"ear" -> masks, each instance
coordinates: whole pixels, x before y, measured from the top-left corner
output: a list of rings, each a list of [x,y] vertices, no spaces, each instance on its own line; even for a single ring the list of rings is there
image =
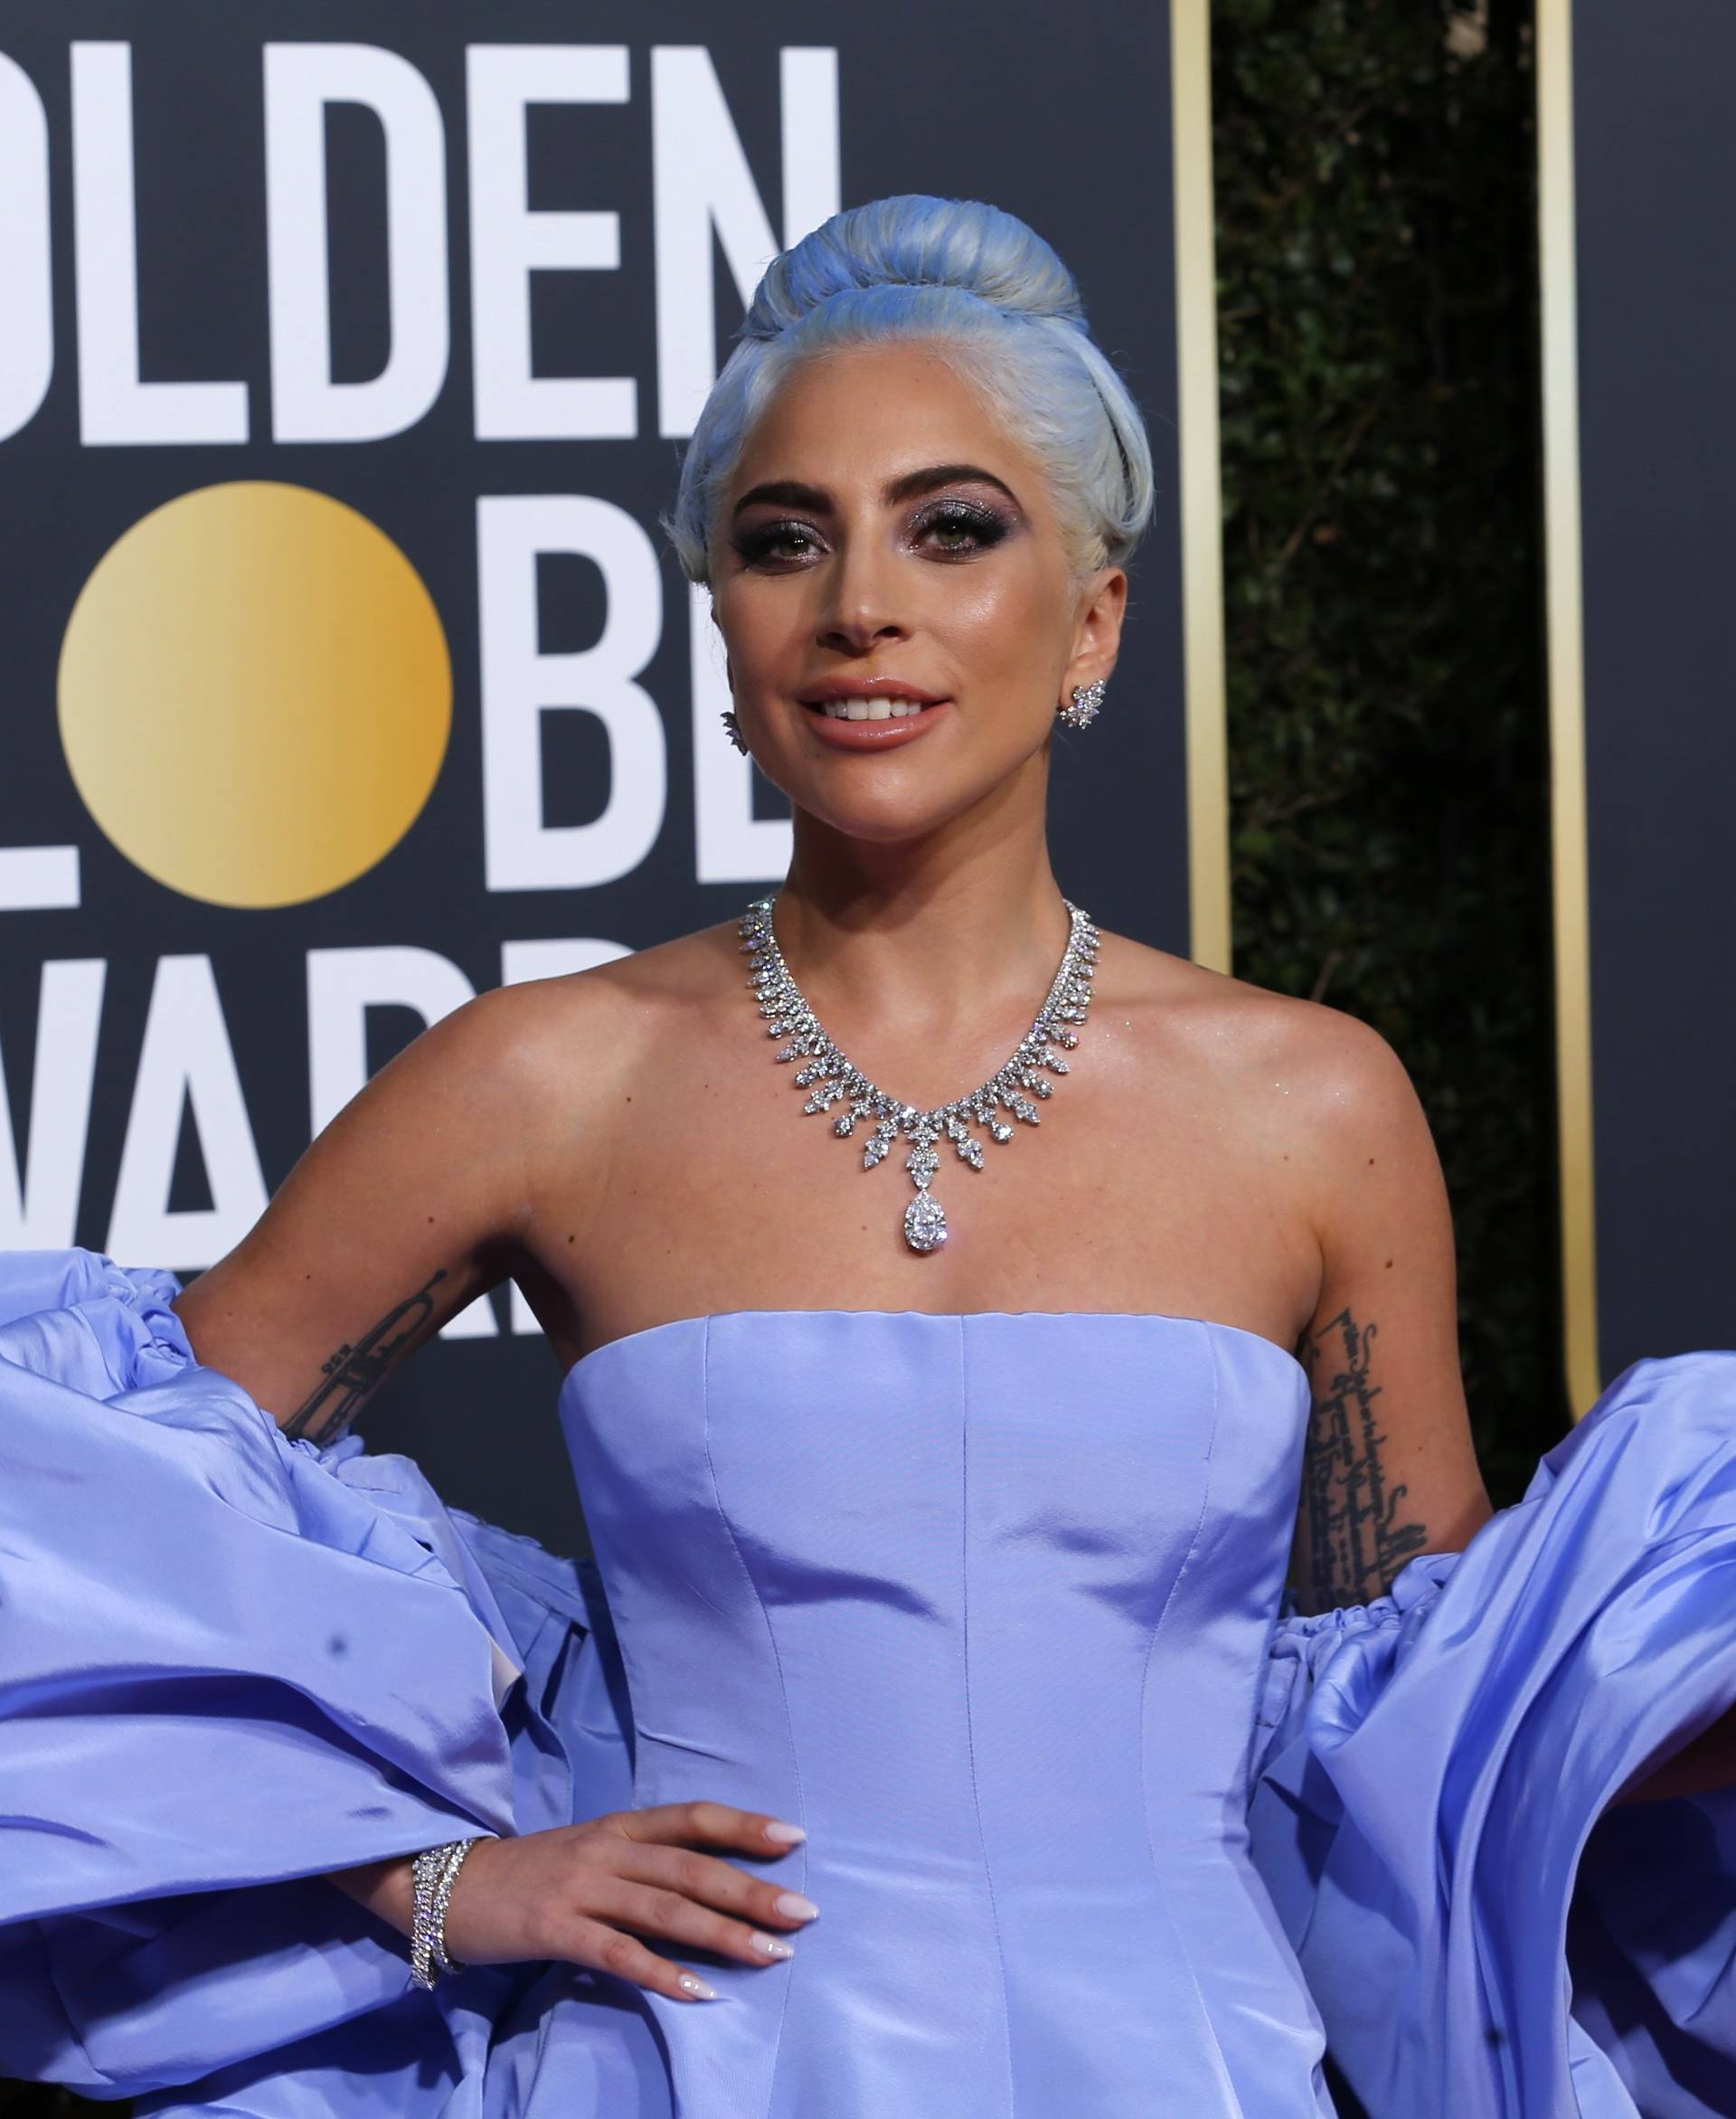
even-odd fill
[[[1109,566],[1092,574],[1081,590],[1073,650],[1062,676],[1062,704],[1069,702],[1073,686],[1085,686],[1111,674],[1118,657],[1127,594],[1127,578],[1124,568]]]

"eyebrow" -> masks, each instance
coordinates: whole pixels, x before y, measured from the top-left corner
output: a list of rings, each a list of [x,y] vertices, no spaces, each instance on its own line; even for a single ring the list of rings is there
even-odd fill
[[[886,506],[895,506],[946,486],[967,482],[985,483],[1001,491],[1016,506],[1021,505],[1012,488],[997,476],[978,465],[954,463],[925,467],[902,475],[883,486],[881,497]],[[744,493],[734,506],[733,514],[759,502],[804,508],[816,513],[828,512],[834,505],[830,495],[824,489],[799,481],[776,480],[760,483]]]

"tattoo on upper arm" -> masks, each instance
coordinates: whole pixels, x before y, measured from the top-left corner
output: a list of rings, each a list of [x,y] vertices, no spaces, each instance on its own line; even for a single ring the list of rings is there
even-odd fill
[[[285,1434],[325,1446],[340,1438],[400,1354],[434,1315],[435,1305],[430,1291],[448,1275],[439,1268],[420,1290],[394,1307],[357,1342],[342,1344],[322,1365],[323,1381],[285,1424]]]
[[[1301,1357],[1314,1387],[1302,1483],[1307,1535],[1308,1591],[1316,1612],[1382,1594],[1408,1558],[1426,1548],[1427,1526],[1401,1518],[1409,1490],[1402,1483],[1389,1489],[1380,1451],[1387,1438],[1377,1427],[1375,1403],[1381,1389],[1369,1382],[1370,1354],[1379,1329],[1373,1323],[1358,1324],[1347,1308],[1306,1345]]]

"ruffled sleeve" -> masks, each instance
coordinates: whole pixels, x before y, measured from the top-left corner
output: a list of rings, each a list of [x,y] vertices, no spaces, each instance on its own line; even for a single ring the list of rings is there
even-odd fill
[[[1414,1557],[1379,1600],[1313,1616],[1282,1615],[1272,1638],[1256,1734],[1250,1816],[1251,1849],[1321,2013],[1334,2058],[1373,2119],[1712,2119],[1736,2109],[1736,1791],[1608,1808],[1636,1774],[1669,1756],[1736,1703],[1736,1353],[1700,1352],[1634,1363],[1541,1463],[1523,1500],[1486,1523],[1463,1553]]]
[[[119,2097],[185,2084],[293,2046],[308,2070],[341,2047],[350,2078],[408,2067],[393,2111],[442,2110],[467,2068],[463,1995],[506,1994],[512,1977],[489,1967],[418,1991],[400,1940],[323,1879],[326,1872],[476,1832],[528,1832],[622,1806],[631,1793],[607,1613],[592,1571],[442,1504],[408,1459],[367,1454],[354,1436],[326,1450],[289,1439],[232,1380],[196,1361],[173,1308],[175,1277],[68,1251],[0,1254],[0,2073]]]

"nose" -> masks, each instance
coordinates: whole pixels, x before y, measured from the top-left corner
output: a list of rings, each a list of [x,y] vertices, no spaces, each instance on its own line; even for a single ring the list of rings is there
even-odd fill
[[[909,629],[899,598],[897,558],[874,538],[858,534],[847,538],[826,572],[826,592],[816,631],[819,644],[831,649],[859,656],[883,641],[906,638]]]

